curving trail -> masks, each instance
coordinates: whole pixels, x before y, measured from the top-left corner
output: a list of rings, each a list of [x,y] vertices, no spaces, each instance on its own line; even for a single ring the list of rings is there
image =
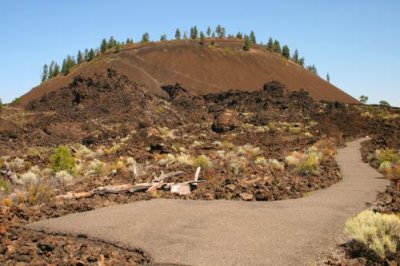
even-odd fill
[[[346,220],[365,208],[365,203],[374,200],[378,191],[384,190],[388,183],[370,166],[362,162],[359,149],[363,139],[348,143],[346,148],[340,149],[336,158],[343,175],[343,181],[326,189],[317,191],[306,197],[300,199],[270,202],[211,201],[167,200],[163,199],[137,202],[129,204],[104,208],[84,213],[73,214],[58,218],[41,221],[28,225],[32,229],[55,233],[85,234],[90,238],[98,239],[124,246],[143,249],[149,252],[156,263],[169,263],[191,265],[302,265],[310,263],[321,253],[334,246],[342,232]]]

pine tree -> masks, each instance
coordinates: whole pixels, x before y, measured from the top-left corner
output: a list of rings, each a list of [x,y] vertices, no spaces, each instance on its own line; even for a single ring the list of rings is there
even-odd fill
[[[113,52],[117,53],[120,52],[121,48],[121,43],[119,42],[118,41],[115,45],[115,51]]]
[[[143,34],[141,41],[141,43],[145,43],[149,42],[150,37],[148,33],[147,32]]]
[[[175,34],[175,38],[176,40],[180,40],[181,38],[181,33],[179,29],[180,28],[177,28]]]
[[[64,59],[62,63],[61,71],[64,75],[67,71],[66,72],[67,65],[66,67],[67,63],[66,65],[66,59]]]
[[[225,36],[225,28],[220,25],[217,25],[216,29],[215,31],[219,39],[220,38],[224,38]]]
[[[311,66],[307,66],[307,69],[312,73],[316,75],[318,75],[317,69],[316,69],[315,65],[309,65]]]
[[[52,61],[49,66],[48,73],[48,79],[52,78],[54,75],[54,71],[55,63],[56,62]]]
[[[273,46],[273,52],[280,54],[282,53],[281,47],[279,41],[277,40],[275,40]]]
[[[56,62],[54,65],[53,73],[52,77],[55,77],[59,75],[60,73],[60,68],[58,64]]]
[[[77,64],[81,64],[83,61],[83,56],[80,50],[79,50],[77,54]]]
[[[226,31],[224,27],[222,27],[221,30],[219,37],[220,38],[225,38]]]
[[[222,27],[218,24],[216,27],[215,32],[218,37],[219,37],[222,29]]]
[[[303,67],[304,67],[305,61],[304,57],[301,57],[298,62],[299,65]]]
[[[212,32],[212,38],[215,38],[216,37],[215,32]]]
[[[113,36],[111,36],[107,44],[107,48],[109,49],[115,47],[117,43],[116,42],[116,41]]]
[[[206,30],[207,37],[210,37],[211,35],[211,29],[208,25],[207,32]]]
[[[293,56],[292,57],[292,61],[296,63],[299,63],[299,54],[297,48],[294,52]]]
[[[249,51],[251,46],[251,42],[252,43],[249,36],[247,35],[245,35],[244,38],[244,43],[243,50],[245,51]]]
[[[89,50],[86,48],[84,51],[84,59],[85,61],[89,61]]]
[[[198,31],[196,26],[195,26],[191,28],[190,33],[190,38],[195,40],[196,39],[198,38]]]
[[[326,78],[327,82],[330,83],[330,77],[329,73],[327,73]]]
[[[167,38],[166,34],[163,34],[162,36],[161,34],[160,41],[166,41],[167,39]]]
[[[200,35],[200,44],[204,44],[205,42],[205,35],[201,30]]]
[[[0,113],[2,111],[3,107],[3,103],[0,97]]]
[[[270,37],[267,44],[267,48],[269,51],[273,51],[274,46],[274,42],[272,38]]]
[[[95,55],[95,53],[93,49],[90,49],[89,53],[88,54],[88,61],[90,61],[94,59]],[[62,70],[61,72],[63,72]]]
[[[361,95],[359,99],[359,100],[362,104],[366,104],[368,101],[369,97],[364,95]]]
[[[70,72],[71,68],[75,66],[76,64],[76,62],[73,56],[68,55],[66,59],[64,59],[62,68],[62,72],[64,75],[68,75]]]
[[[243,38],[243,36],[241,32],[239,32],[236,34],[236,38],[241,39]]]
[[[107,41],[104,37],[103,39],[100,46],[100,50],[103,55],[106,51],[108,46],[108,45]]]
[[[42,83],[48,79],[48,66],[46,63],[43,67],[43,69],[41,79]]]
[[[288,46],[286,45],[285,44],[282,48],[282,56],[286,58],[287,59],[291,58],[290,57],[290,51]]]
[[[256,44],[256,37],[254,31],[251,31],[250,34],[250,41],[254,44]]]
[[[379,103],[381,106],[390,107],[390,106],[389,102],[385,100],[381,100]]]

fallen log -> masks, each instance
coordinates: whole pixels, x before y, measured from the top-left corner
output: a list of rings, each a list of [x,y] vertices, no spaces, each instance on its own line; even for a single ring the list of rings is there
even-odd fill
[[[161,172],[161,175],[159,177],[155,177],[152,181],[152,183],[156,182],[160,182],[166,180],[175,176],[177,176],[183,174],[183,171],[178,171],[172,172],[168,174],[164,174],[162,170]]]
[[[68,199],[72,199],[89,198],[95,195],[101,195],[101,196],[109,194],[128,193],[142,192],[146,191],[151,193],[159,189],[171,190],[175,185],[175,189],[181,186],[183,187],[192,185],[196,185],[199,183],[206,182],[203,180],[196,180],[200,171],[200,166],[196,172],[195,180],[188,181],[179,183],[164,183],[164,180],[184,173],[182,171],[178,171],[167,174],[162,173],[159,177],[155,178],[153,182],[149,183],[141,183],[133,185],[133,184],[114,185],[108,186],[98,187],[90,191],[86,192],[69,192],[66,194],[57,196],[56,199],[59,200]],[[184,193],[188,194],[186,189]]]

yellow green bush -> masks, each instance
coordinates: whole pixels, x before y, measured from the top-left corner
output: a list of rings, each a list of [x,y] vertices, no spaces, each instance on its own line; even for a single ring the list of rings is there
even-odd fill
[[[385,258],[389,252],[392,253],[396,252],[397,247],[400,239],[400,216],[393,214],[385,214],[375,213],[369,210],[367,210],[360,213],[346,222],[345,228],[345,232],[353,237],[357,241],[363,244],[368,248],[375,252],[380,258]]]
[[[200,167],[204,170],[207,170],[213,167],[213,165],[209,158],[208,157],[204,155],[199,155],[194,161],[193,165],[196,167]]]
[[[376,153],[376,157],[380,163],[387,161],[393,163],[400,162],[400,154],[392,149],[385,149],[381,150],[377,150]]]
[[[295,168],[296,172],[297,172],[302,175],[318,175],[320,172],[320,158],[318,154],[316,153],[308,153],[303,160],[301,160],[297,166]]]
[[[75,161],[71,151],[67,146],[61,145],[56,148],[54,153],[51,157],[50,160],[50,165],[51,169],[55,172],[63,171],[63,170],[68,172],[70,173],[74,172],[75,166]]]
[[[6,180],[2,178],[0,178],[0,192],[2,191],[7,192],[9,191],[11,187],[9,182]]]
[[[31,184],[27,189],[25,200],[26,203],[30,205],[34,205],[39,204],[52,202],[54,199],[54,195],[53,190],[47,183],[41,182],[36,184]]]

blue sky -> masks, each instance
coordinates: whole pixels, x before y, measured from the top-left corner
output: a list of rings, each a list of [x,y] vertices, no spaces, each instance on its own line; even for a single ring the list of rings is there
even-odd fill
[[[117,39],[124,40],[128,37],[139,40],[143,32],[149,32],[152,39],[158,40],[161,34],[166,33],[168,37],[172,37],[177,27],[187,30],[194,25],[201,29],[206,29],[208,25],[215,27],[218,23],[226,27],[228,33],[256,31],[257,41],[265,42],[270,36],[293,49],[297,48],[306,59],[306,64],[316,64],[319,74],[324,78],[329,71],[331,82],[357,98],[362,94],[370,96],[370,102],[388,101],[393,105],[400,106],[400,88],[399,84],[400,68],[400,1],[396,0],[344,0],[326,1],[322,0],[242,1],[212,1],[208,0],[196,1],[161,0],[137,1],[71,0],[67,1],[41,0],[36,1],[4,0],[0,4],[0,31],[1,35],[0,48],[0,96],[5,103],[23,94],[39,83],[42,66],[52,60],[60,62],[68,54],[75,55],[79,49],[97,47],[103,37],[113,36]]]

